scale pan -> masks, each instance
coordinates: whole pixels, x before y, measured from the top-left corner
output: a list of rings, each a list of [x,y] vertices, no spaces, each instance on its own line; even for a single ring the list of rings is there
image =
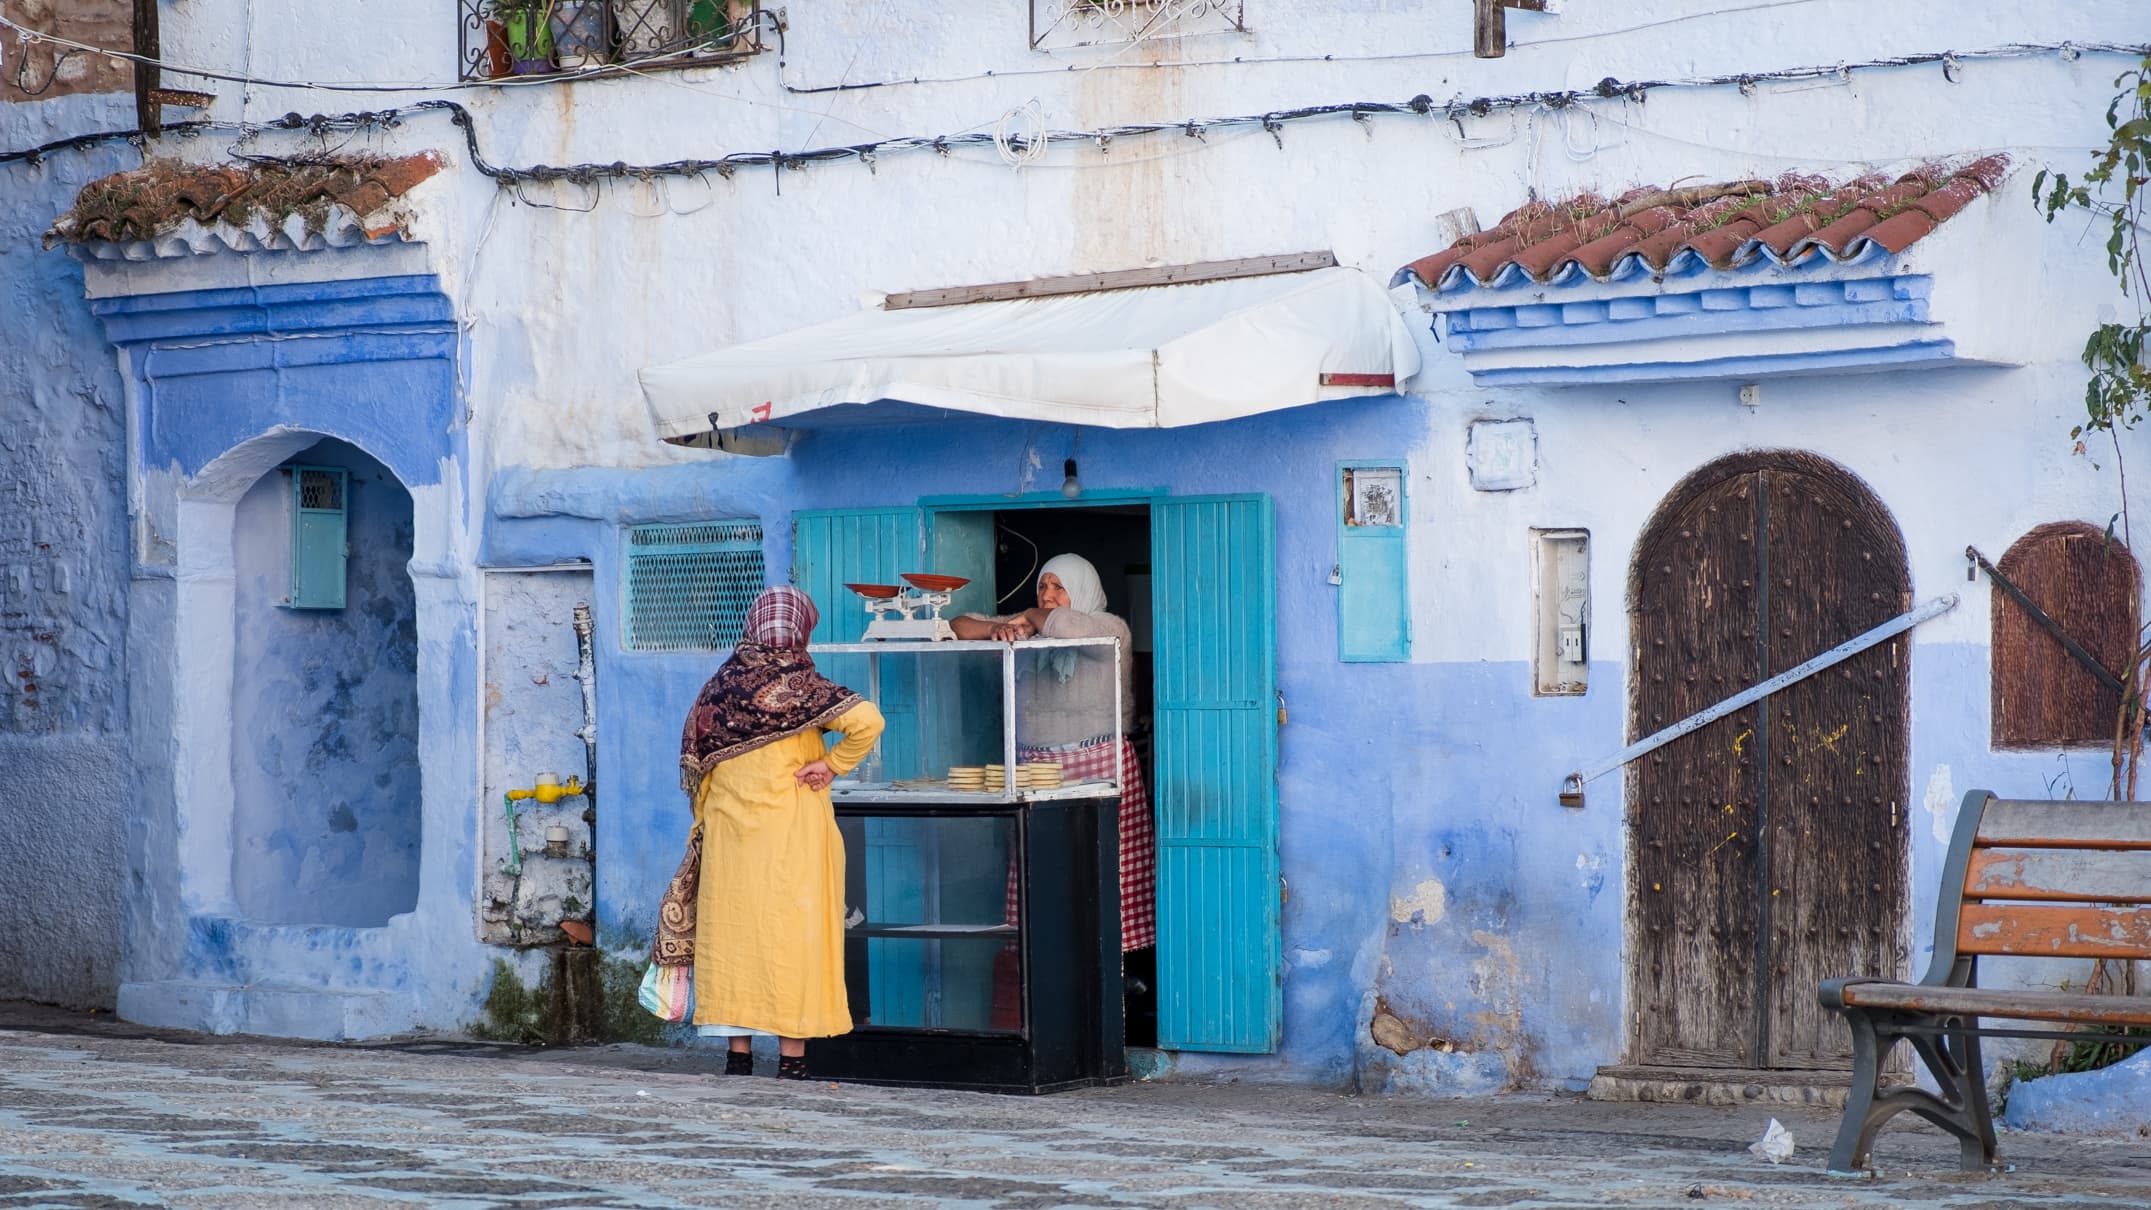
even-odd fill
[[[897,585],[846,583],[845,587],[863,598],[872,599],[887,599],[896,597],[901,590]]]
[[[968,585],[971,581],[964,577],[927,573],[900,573],[902,579],[919,589],[930,592],[952,592]]]

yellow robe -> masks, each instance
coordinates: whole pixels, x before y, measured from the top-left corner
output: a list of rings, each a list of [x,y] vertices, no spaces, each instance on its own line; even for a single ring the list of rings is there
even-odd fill
[[[876,705],[864,701],[818,729],[795,734],[717,764],[706,774],[696,799],[696,818],[704,833],[694,957],[695,1025],[729,1025],[798,1039],[839,1035],[851,1030],[843,971],[845,854],[827,790],[813,791],[793,781],[796,770],[819,758],[840,774],[849,772],[867,755],[885,727]],[[823,730],[843,733],[841,743],[827,748]]]

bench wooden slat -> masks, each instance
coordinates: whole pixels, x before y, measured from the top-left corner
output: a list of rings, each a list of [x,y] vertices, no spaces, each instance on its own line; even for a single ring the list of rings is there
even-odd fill
[[[2109,907],[1967,903],[1961,907],[1957,943],[1958,954],[2041,957],[2128,958],[2151,958],[2151,910]]]
[[[1973,851],[1968,862],[1964,894],[1966,899],[2004,899],[2098,903],[2151,903],[2151,852],[2124,852],[2052,849],[1994,848]]]
[[[2143,804],[2119,803],[2019,801],[1997,800],[1989,803],[1978,825],[1977,844],[1981,847],[2064,848],[2119,850],[2151,850],[2151,812]]]
[[[2019,990],[1939,987],[1900,983],[1854,983],[1843,988],[1843,1000],[1847,1005],[2028,1020],[2077,1022],[2105,1026],[2151,1025],[2151,998]]]

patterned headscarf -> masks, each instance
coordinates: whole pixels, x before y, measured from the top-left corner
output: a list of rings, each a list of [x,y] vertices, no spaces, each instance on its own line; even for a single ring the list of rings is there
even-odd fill
[[[766,588],[751,605],[746,618],[745,638],[771,646],[804,650],[818,622],[818,611],[808,594],[790,584]]]
[[[683,726],[681,764],[683,789],[694,796],[710,769],[719,763],[828,722],[861,702],[861,696],[820,676],[805,649],[818,615],[810,597],[794,587],[780,586],[764,590],[748,611],[747,634],[727,661],[703,687]]]

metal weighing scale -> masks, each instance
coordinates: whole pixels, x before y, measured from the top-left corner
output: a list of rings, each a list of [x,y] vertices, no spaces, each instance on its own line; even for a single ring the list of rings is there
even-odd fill
[[[895,585],[848,583],[844,586],[860,597],[871,619],[862,636],[863,640],[910,640],[949,641],[956,637],[941,612],[952,603],[954,593],[970,583],[968,578],[928,573],[899,573],[912,588],[905,589]]]

